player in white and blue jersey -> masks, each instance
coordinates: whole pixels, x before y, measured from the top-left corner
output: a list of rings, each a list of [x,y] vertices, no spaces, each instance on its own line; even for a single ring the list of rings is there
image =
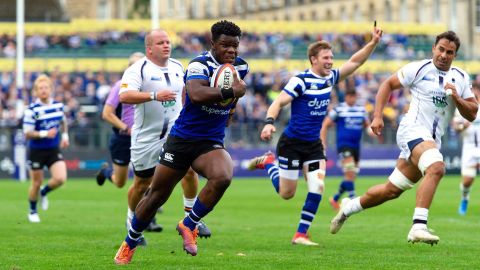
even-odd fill
[[[455,32],[447,31],[437,36],[432,49],[433,58],[410,63],[401,68],[398,72],[392,75],[382,83],[376,97],[374,113],[371,128],[374,134],[380,135],[384,126],[383,119],[383,111],[392,91],[404,87],[408,87],[413,95],[407,114],[402,118],[397,131],[397,144],[401,150],[395,169],[385,183],[371,187],[365,194],[352,200],[344,197],[338,214],[331,220],[330,233],[337,233],[348,217],[365,209],[377,206],[389,200],[395,199],[422,179],[416,194],[416,205],[413,215],[413,224],[407,236],[409,242],[420,242],[433,245],[439,242],[440,238],[432,233],[427,226],[429,211],[437,187],[445,173],[445,165],[441,150],[441,137],[452,118],[455,108],[467,120],[471,122],[475,120],[478,109],[478,104],[470,89],[469,76],[466,72],[452,65],[460,46],[460,41]]]
[[[311,44],[308,49],[308,57],[312,67],[291,78],[283,90],[268,109],[264,127],[261,134],[262,140],[270,140],[276,129],[274,125],[275,120],[284,106],[291,104],[291,118],[277,144],[278,165],[274,165],[275,157],[271,152],[262,156],[254,158],[250,161],[249,169],[265,169],[268,173],[276,192],[284,199],[291,199],[295,194],[300,170],[302,170],[308,186],[308,191],[305,202],[301,212],[300,222],[292,240],[292,244],[312,245],[319,245],[310,240],[307,233],[319,206],[323,193],[326,164],[322,142],[319,137],[323,121],[327,113],[327,108],[330,102],[330,96],[333,86],[351,74],[363,64],[374,50],[382,35],[382,30],[374,27],[372,38],[364,47],[357,52],[344,64],[338,69],[333,69],[333,55],[331,45],[324,41],[319,41]]]
[[[321,131],[320,137],[324,145],[325,152],[326,150],[327,137],[328,129],[334,125],[336,126],[336,145],[344,176],[343,181],[340,183],[338,191],[334,196],[329,198],[329,202],[335,210],[339,210],[339,198],[346,192],[349,198],[355,198],[355,191],[354,182],[359,171],[359,166],[360,144],[363,132],[365,128],[369,127],[370,123],[365,107],[360,105],[356,104],[357,97],[355,89],[347,89],[345,96],[345,101],[334,107],[325,118]]]
[[[28,220],[33,223],[38,223],[40,220],[37,209],[37,200],[40,193],[42,210],[48,210],[48,204],[47,194],[62,185],[67,180],[67,168],[59,148],[64,148],[69,146],[68,128],[64,111],[64,104],[56,101],[51,98],[51,93],[53,90],[53,84],[50,78],[45,75],[40,75],[35,81],[33,87],[33,93],[36,98],[34,102],[30,104],[23,117],[23,130],[25,135],[28,140],[28,162],[31,181],[31,185],[29,191],[29,198],[30,210],[28,216]],[[47,184],[40,189],[44,176],[43,168],[46,167],[50,170],[51,178]]]
[[[248,66],[246,62],[237,56],[241,33],[240,28],[234,23],[227,21],[219,21],[212,26],[212,49],[193,59],[188,66],[185,77],[186,91],[186,102],[173,126],[160,154],[160,164],[156,166],[155,172],[150,189],[136,207],[130,230],[115,258],[116,264],[129,264],[138,244],[134,239],[138,238],[154,216],[156,210],[164,204],[168,199],[175,186],[191,167],[198,173],[207,179],[207,183],[198,195],[191,212],[177,224],[177,230],[183,239],[183,249],[194,257],[197,253],[197,238],[198,230],[197,226],[201,219],[211,211],[221,198],[231,182],[233,175],[233,165],[230,155],[224,148],[223,142],[226,125],[235,107],[236,99],[240,98],[245,94],[246,86],[242,79],[248,74]],[[224,63],[230,63],[236,67],[238,74],[234,73],[234,82],[231,88],[214,88],[209,86],[214,70]],[[233,101],[222,106],[218,103],[227,100]]]
[[[459,132],[461,132],[462,138],[462,147],[461,170],[462,181],[460,183],[461,199],[458,211],[459,215],[466,215],[469,201],[471,188],[477,175],[477,171],[480,164],[480,114],[477,113],[475,120],[471,123],[463,118],[457,110],[453,120],[454,128]],[[477,101],[480,102],[480,84],[476,82],[472,83],[472,91]]]

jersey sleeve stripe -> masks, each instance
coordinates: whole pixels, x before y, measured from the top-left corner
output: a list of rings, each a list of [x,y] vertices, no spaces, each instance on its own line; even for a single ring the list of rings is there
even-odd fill
[[[190,75],[192,76],[188,76],[186,79],[187,81],[190,80],[198,79],[203,80],[207,80],[208,82],[209,77],[204,75]]]
[[[425,67],[431,63],[431,61],[428,61],[428,62],[421,66],[417,72],[416,73],[413,81],[415,81],[415,80],[417,77],[420,71]]]

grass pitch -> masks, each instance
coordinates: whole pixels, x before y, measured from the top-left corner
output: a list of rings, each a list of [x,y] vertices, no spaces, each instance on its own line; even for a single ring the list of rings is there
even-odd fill
[[[27,220],[28,204],[27,197],[28,183],[20,183],[10,180],[0,180],[0,269],[243,269],[479,269],[478,256],[480,252],[479,220],[480,216],[480,195],[474,188],[468,214],[464,217],[458,215],[457,211],[460,195],[458,190],[459,176],[448,176],[442,181],[430,212],[429,225],[441,238],[439,245],[433,247],[423,244],[407,244],[406,237],[411,225],[415,194],[414,190],[408,191],[398,199],[351,217],[336,236],[329,233],[329,221],[335,215],[328,203],[328,198],[336,191],[340,178],[327,177],[326,192],[310,231],[312,239],[321,244],[317,247],[293,246],[290,242],[298,223],[306,192],[306,183],[299,183],[295,199],[284,201],[278,197],[267,179],[235,179],[224,197],[214,210],[205,220],[213,232],[213,237],[209,239],[199,239],[199,254],[195,257],[185,254],[182,249],[182,242],[175,230],[175,225],[183,215],[182,194],[179,185],[157,219],[165,227],[162,233],[146,233],[148,248],[139,247],[131,264],[127,266],[115,266],[112,259],[125,236],[126,196],[127,188],[119,189],[107,182],[103,187],[98,187],[93,179],[69,179],[65,186],[49,195],[50,207],[48,211],[39,210],[41,224],[30,224]],[[363,177],[357,180],[357,193],[361,194],[372,185],[385,181],[385,178]]]

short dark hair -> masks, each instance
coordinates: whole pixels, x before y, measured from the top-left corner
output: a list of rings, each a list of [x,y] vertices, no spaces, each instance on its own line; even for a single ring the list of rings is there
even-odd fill
[[[354,88],[347,88],[345,92],[345,95],[356,95],[356,89]]]
[[[454,43],[456,46],[456,51],[457,53],[459,49],[461,44],[459,37],[457,36],[455,32],[451,31],[447,31],[440,34],[436,37],[435,46],[436,46],[441,39],[446,39],[450,41],[450,42],[454,42]]]
[[[213,41],[217,41],[220,37],[223,34],[229,36],[236,36],[241,37],[242,33],[240,28],[234,23],[226,20],[222,20],[212,25],[211,29],[212,39]]]

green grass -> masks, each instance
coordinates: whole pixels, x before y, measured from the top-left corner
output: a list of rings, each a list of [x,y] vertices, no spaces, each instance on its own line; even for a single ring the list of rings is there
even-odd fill
[[[296,229],[307,186],[301,181],[295,198],[289,201],[280,200],[266,178],[259,181],[240,179],[235,180],[218,206],[205,220],[214,233],[212,238],[199,240],[199,254],[195,257],[187,255],[182,250],[181,239],[175,231],[175,225],[182,215],[182,203],[180,185],[164,207],[164,213],[157,216],[164,229],[163,233],[146,233],[149,247],[138,249],[131,264],[120,269],[452,269],[479,269],[478,256],[480,252],[479,219],[480,201],[474,188],[468,216],[460,217],[456,211],[460,195],[458,189],[459,177],[450,176],[445,178],[441,184],[430,212],[429,224],[441,238],[439,245],[433,247],[423,244],[407,244],[406,236],[410,228],[414,205],[415,191],[409,191],[396,200],[352,217],[337,236],[328,233],[330,219],[334,216],[327,199],[336,189],[339,182],[339,178],[329,178],[326,183],[327,191],[310,231],[313,240],[321,244],[317,247],[293,246],[290,241]],[[30,224],[27,220],[27,192],[29,183],[20,183],[10,180],[0,181],[0,269],[119,269],[113,262],[114,255],[125,236],[126,188],[118,189],[108,183],[99,188],[92,179],[83,181],[70,179],[65,186],[49,195],[50,207],[48,211],[40,210],[41,224]],[[357,192],[362,193],[371,185],[384,181],[384,178],[363,177],[357,181]]]

